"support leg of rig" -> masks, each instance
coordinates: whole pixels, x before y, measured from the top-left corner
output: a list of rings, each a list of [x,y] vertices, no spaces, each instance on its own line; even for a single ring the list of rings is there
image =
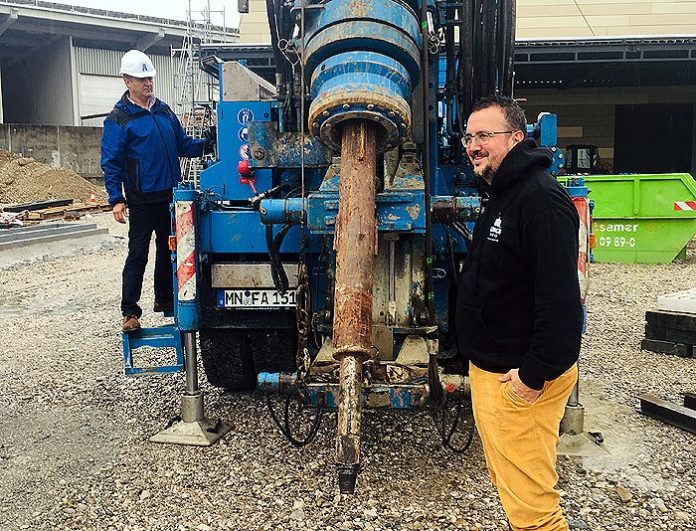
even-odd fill
[[[557,448],[558,455],[590,457],[604,455],[608,452],[601,444],[603,441],[600,434],[584,432],[584,407],[579,401],[579,380],[575,386],[569,398],[565,409],[565,413],[560,426],[560,442]]]
[[[354,492],[360,461],[362,383],[362,365],[372,352],[372,303],[373,275],[377,237],[375,207],[376,181],[376,133],[375,126],[363,120],[353,120],[343,123],[342,130],[341,163],[339,193],[339,211],[336,224],[334,246],[336,253],[336,273],[334,307],[333,336],[334,356],[340,363],[336,458],[341,493],[350,494]]]
[[[204,398],[198,384],[197,355],[195,339],[195,332],[185,332],[184,342],[185,352],[184,360],[186,377],[186,391],[182,399],[181,419],[173,423],[169,427],[150,438],[152,442],[199,446],[211,446],[232,429],[231,425],[220,420],[213,422],[206,419],[204,415]]]

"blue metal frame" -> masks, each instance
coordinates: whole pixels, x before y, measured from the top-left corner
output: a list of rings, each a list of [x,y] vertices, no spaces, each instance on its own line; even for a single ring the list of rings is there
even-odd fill
[[[405,147],[398,176],[376,195],[377,231],[397,233],[403,238],[423,239],[426,217],[423,172],[418,162],[424,149],[430,150],[432,209],[444,208],[447,222],[435,220],[432,227],[435,305],[440,331],[448,332],[451,285],[457,272],[455,263],[465,257],[468,243],[462,233],[447,224],[463,223],[470,232],[483,205],[465,155],[456,161],[450,154],[459,153],[449,144],[457,139],[444,117],[453,115],[454,103],[445,101],[442,91],[430,90],[431,113],[427,117],[431,141],[430,146],[420,146],[410,107],[413,89],[421,80],[420,51],[423,45],[417,10],[422,1],[372,0],[361,9],[362,3],[335,1],[305,5],[305,40],[289,42],[290,48],[305,50],[307,79],[311,96],[304,139],[286,122],[283,97],[270,101],[225,101],[222,93],[217,107],[218,159],[201,173],[197,191],[183,184],[176,190],[174,200],[193,200],[195,207],[197,277],[205,265],[219,260],[240,262],[257,261],[267,256],[266,231],[270,225],[275,236],[286,224],[291,226],[279,251],[283,259],[304,255],[309,266],[312,289],[324,293],[330,282],[319,265],[321,253],[333,236],[338,206],[340,177],[331,160],[338,142],[335,135],[342,120],[357,118],[371,121],[378,126],[378,152],[385,152],[407,140],[416,142]],[[557,148],[557,116],[543,112],[526,133],[551,150],[554,160],[550,172],[556,176],[564,168],[563,152]],[[170,340],[181,343],[180,331],[195,331],[205,326],[199,295],[194,302],[176,305],[176,320]],[[430,83],[442,89],[446,80],[442,59],[430,63]],[[413,407],[416,402],[409,393],[400,391],[390,401],[393,407]],[[125,348],[140,344],[124,336],[124,357],[128,370],[136,371]],[[587,194],[585,183],[575,179],[569,188],[571,195]],[[322,312],[326,297],[312,296],[313,312]],[[297,197],[302,162],[305,167],[304,184],[305,198]],[[254,204],[249,203],[257,194],[272,189],[277,192]],[[316,400],[331,404],[333,394],[315,392]],[[240,175],[238,164],[246,160],[251,173]],[[220,310],[233,324],[234,311]],[[302,4],[296,0],[293,9],[299,10]],[[429,7],[443,4],[427,0]],[[223,80],[222,64],[217,72]]]
[[[143,376],[147,375],[176,373],[184,371],[184,356],[182,334],[177,325],[173,324],[154,328],[143,328],[130,332],[123,332],[122,337],[124,364],[124,371],[126,376]],[[176,364],[168,365],[148,367],[134,367],[133,362],[133,350],[147,346],[157,348],[174,348],[176,353]]]

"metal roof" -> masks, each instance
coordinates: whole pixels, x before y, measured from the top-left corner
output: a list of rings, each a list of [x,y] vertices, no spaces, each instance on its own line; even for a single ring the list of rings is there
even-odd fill
[[[138,15],[32,0],[0,1],[0,58],[20,58],[60,38],[71,36],[75,45],[86,47],[125,50],[134,47],[143,50],[152,49],[168,54],[171,47],[180,47],[187,30],[187,22],[161,18]],[[228,42],[238,36],[237,29],[212,26],[193,25],[194,32],[201,32],[204,28],[215,42]]]
[[[515,49],[516,86],[521,87],[553,87],[565,89],[581,86],[590,87],[613,86],[617,87],[683,85],[696,83],[696,36],[657,36],[653,37],[632,37],[609,39],[517,41]]]

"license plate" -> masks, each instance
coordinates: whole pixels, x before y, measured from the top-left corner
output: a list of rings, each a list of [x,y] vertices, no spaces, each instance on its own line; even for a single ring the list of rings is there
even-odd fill
[[[286,308],[295,307],[296,303],[296,294],[295,290],[287,290],[284,294],[272,289],[227,289],[218,291],[218,306],[224,308],[238,308],[253,309],[257,308],[261,309],[266,308]]]

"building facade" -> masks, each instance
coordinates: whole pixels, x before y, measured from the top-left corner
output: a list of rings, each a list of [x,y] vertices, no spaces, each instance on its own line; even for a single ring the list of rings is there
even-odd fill
[[[521,100],[531,121],[542,111],[551,111],[559,116],[559,144],[563,147],[580,144],[589,144],[598,146],[602,172],[652,172],[687,171],[696,175],[696,0],[517,0],[515,97]],[[250,0],[250,13],[241,16],[239,43],[246,43],[257,64],[262,65],[263,48],[251,45],[270,43],[266,19],[266,1]]]
[[[191,40],[201,40],[204,30],[206,40],[212,42],[230,42],[236,40],[236,30],[208,26],[203,28],[178,21],[84,8],[35,0],[0,1],[0,120],[7,123],[65,126],[100,125],[104,117],[94,116],[107,113],[125,90],[119,71],[121,54],[132,48],[147,52],[152,59],[158,74],[155,81],[156,94],[173,107],[186,100],[188,72],[181,51]]]

